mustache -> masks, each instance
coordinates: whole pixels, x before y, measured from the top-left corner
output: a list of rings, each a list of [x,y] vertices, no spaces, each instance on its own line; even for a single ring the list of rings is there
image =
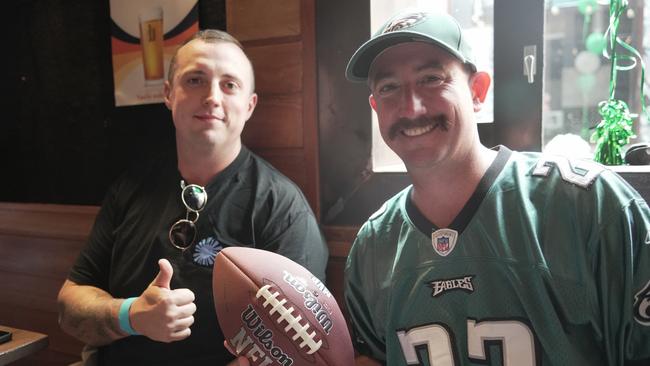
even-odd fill
[[[414,119],[406,118],[400,118],[390,127],[389,132],[389,138],[393,139],[397,137],[401,130],[405,129],[428,126],[429,125],[433,125],[434,129],[440,127],[444,131],[448,131],[448,122],[444,115],[439,115],[433,116],[427,115],[423,115]]]

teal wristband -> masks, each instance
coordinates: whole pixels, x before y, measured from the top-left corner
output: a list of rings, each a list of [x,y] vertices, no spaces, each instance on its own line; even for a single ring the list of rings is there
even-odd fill
[[[130,297],[132,298],[125,299],[120,306],[118,318],[121,330],[130,335],[140,335],[130,326],[129,311],[132,304],[138,297]]]

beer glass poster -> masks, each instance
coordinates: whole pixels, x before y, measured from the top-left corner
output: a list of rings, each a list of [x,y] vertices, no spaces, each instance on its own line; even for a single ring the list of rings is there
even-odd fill
[[[178,46],[198,30],[198,0],[110,0],[112,64],[113,68],[115,103],[119,106],[159,103],[163,102],[164,83],[172,56]]]

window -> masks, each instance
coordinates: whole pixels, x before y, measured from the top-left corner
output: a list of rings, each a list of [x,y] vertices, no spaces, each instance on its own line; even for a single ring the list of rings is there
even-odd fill
[[[609,93],[611,61],[601,53],[606,42],[605,33],[609,25],[609,0],[545,0],[545,27],[544,31],[545,59],[542,124],[543,128],[542,141],[544,149],[567,153],[576,156],[592,157],[595,144],[590,142],[590,137],[601,118],[598,112],[598,103],[608,99]],[[641,53],[647,65],[650,52],[650,21],[650,1],[630,0],[626,11],[621,16],[619,26],[619,37]],[[626,102],[631,112],[639,115],[634,121],[634,128],[637,138],[630,142],[650,141],[650,126],[642,112],[640,91],[641,85],[641,65],[637,64],[634,69],[618,72],[615,97]],[[632,55],[619,46],[617,50],[619,55]],[[631,61],[620,60],[618,65],[632,65]]]

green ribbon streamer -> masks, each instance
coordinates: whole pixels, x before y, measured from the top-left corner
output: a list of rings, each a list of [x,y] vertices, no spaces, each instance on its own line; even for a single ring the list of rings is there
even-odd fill
[[[641,66],[641,100],[642,110],[648,120],[648,113],[645,106],[644,86],[645,76],[645,66],[642,58],[638,51],[618,37],[619,20],[628,4],[628,0],[610,0],[609,19],[609,26],[605,34],[609,37],[608,45],[611,50],[611,54],[607,54],[607,47],[602,54],[611,61],[609,95],[609,99],[599,103],[599,113],[602,118],[591,137],[591,141],[597,143],[594,160],[606,165],[620,165],[624,163],[622,148],[629,143],[630,139],[636,137],[632,129],[633,123],[632,116],[626,103],[620,100],[615,99],[615,94],[618,71],[625,71],[633,69],[637,64],[637,59]],[[621,55],[616,52],[617,45],[630,53],[627,55]],[[620,61],[630,62],[628,65],[619,64]]]

